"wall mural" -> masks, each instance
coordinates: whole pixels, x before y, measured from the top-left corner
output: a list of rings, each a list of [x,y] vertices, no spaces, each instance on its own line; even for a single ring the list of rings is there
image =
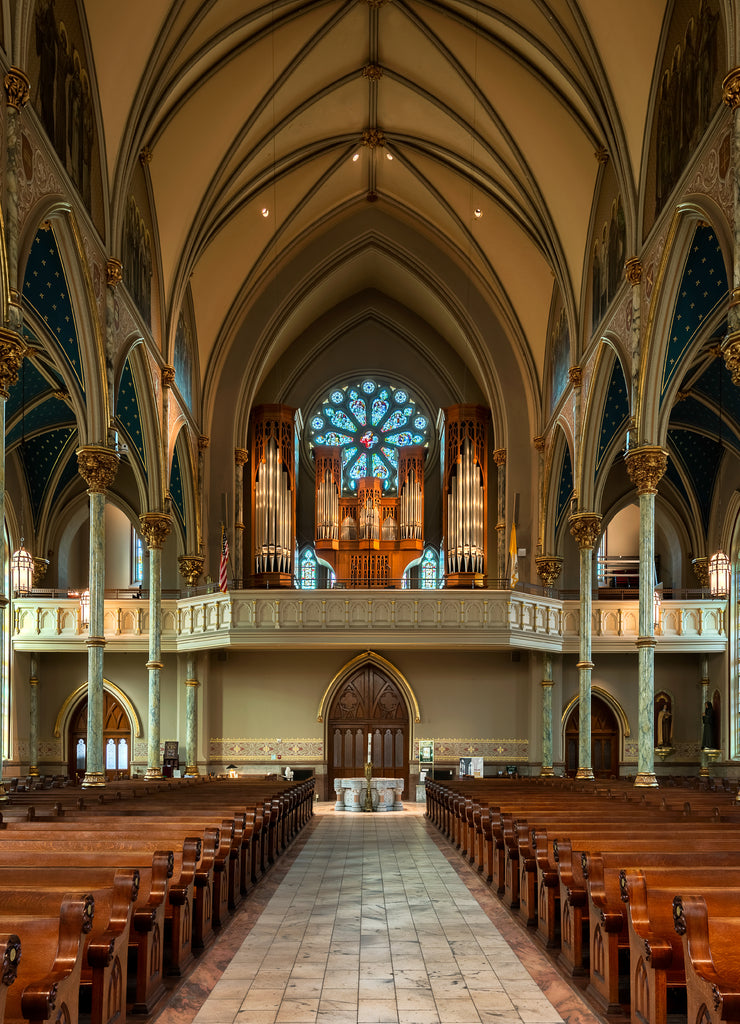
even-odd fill
[[[91,85],[82,46],[74,42],[75,31],[58,16],[54,0],[40,0],[35,11],[33,48],[37,62],[37,69],[29,68],[33,78],[34,70],[37,84],[33,102],[37,113],[65,169],[74,183],[89,211],[92,207],[93,181],[98,176],[95,124]]]
[[[151,236],[134,198],[130,196],[128,202],[122,249],[123,275],[124,282],[147,326],[151,327],[151,295],[153,264]]]
[[[693,149],[698,145],[716,108],[718,101],[716,82],[718,71],[718,34],[720,26],[720,15],[707,0],[701,0],[697,14],[688,19],[682,34],[672,47],[670,41],[667,47],[658,91],[655,142],[655,216],[661,211],[687,162]]]
[[[189,409],[192,409],[192,373],[193,359],[191,335],[189,326],[181,312],[178,321],[175,339],[174,355],[175,382],[183,400]]]
[[[551,396],[550,411],[553,412],[568,383],[568,373],[570,366],[570,344],[569,329],[565,309],[561,307],[559,315],[553,326],[550,335],[551,363]]]
[[[625,217],[619,195],[612,203],[609,221],[603,223],[600,234],[594,242],[592,261],[592,333],[596,330],[621,283],[625,259],[626,237]]]

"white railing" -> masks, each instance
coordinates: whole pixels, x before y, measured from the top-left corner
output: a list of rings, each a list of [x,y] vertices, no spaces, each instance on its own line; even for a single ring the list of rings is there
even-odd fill
[[[421,642],[429,648],[466,647],[472,649],[524,648],[556,652],[578,651],[579,602],[502,590],[447,590],[433,591],[344,590],[340,591],[254,590],[201,595],[162,602],[162,651],[169,652],[206,649],[210,647],[261,648],[353,647],[368,644],[398,647]],[[13,600],[12,641],[17,650],[84,650],[89,631],[81,622],[78,601],[65,598],[39,598],[31,596]],[[664,601],[655,643],[658,650],[722,651],[726,645],[726,601],[690,600]],[[633,651],[638,634],[638,601],[594,601],[592,609],[592,646],[595,651]],[[147,600],[109,599],[105,600],[104,629],[107,650],[148,650],[149,605]]]

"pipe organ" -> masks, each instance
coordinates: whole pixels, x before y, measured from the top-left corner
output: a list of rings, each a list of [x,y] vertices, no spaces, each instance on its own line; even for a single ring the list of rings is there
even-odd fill
[[[449,587],[483,586],[485,581],[486,561],[487,495],[487,438],[488,410],[477,406],[460,405],[445,409],[444,473],[443,486],[443,530],[445,541],[445,585]]]
[[[398,495],[384,494],[382,479],[369,476],[358,479],[356,493],[341,494],[342,449],[337,447],[315,446],[313,452],[316,469],[315,510],[315,548],[317,556],[332,566],[338,584],[348,587],[400,587],[404,569],[423,553],[424,495],[424,467],[425,449],[421,446],[407,446],[398,451]]]
[[[290,587],[293,583],[295,540],[296,493],[295,484],[296,474],[294,409],[278,405],[266,405],[254,408],[252,415],[251,491],[252,501],[252,545],[254,580],[256,586]]]

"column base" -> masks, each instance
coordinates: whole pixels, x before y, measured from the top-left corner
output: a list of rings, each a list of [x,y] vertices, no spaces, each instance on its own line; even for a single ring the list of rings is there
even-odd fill
[[[594,776],[592,768],[588,767],[582,767],[577,770],[575,778],[578,780],[594,780]]]
[[[37,765],[32,765],[29,767],[28,776],[31,777],[39,777],[39,771]]]
[[[553,767],[548,767],[542,766],[540,773],[540,777],[550,777],[554,776],[554,771]]]
[[[698,774],[700,778],[709,778],[710,774],[708,766],[704,765],[700,767]]]
[[[197,765],[187,765],[185,770],[184,777],[186,778],[195,777],[199,777],[200,774]]]
[[[144,777],[146,780],[162,780],[164,777],[160,767],[148,767]]]
[[[86,772],[80,787],[85,788],[105,787],[106,783],[105,772]]]
[[[634,787],[639,788],[658,788],[658,782],[654,772],[641,772],[636,775],[634,783]]]

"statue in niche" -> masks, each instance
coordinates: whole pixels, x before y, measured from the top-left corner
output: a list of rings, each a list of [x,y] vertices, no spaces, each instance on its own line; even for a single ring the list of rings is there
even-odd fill
[[[701,749],[715,749],[714,730],[714,710],[711,701],[706,701],[703,715],[702,716],[702,732]]]
[[[672,747],[673,733],[672,716],[672,701],[669,695],[664,692],[660,692],[655,699],[655,721],[656,725],[655,732],[655,746],[664,748],[668,747]]]

